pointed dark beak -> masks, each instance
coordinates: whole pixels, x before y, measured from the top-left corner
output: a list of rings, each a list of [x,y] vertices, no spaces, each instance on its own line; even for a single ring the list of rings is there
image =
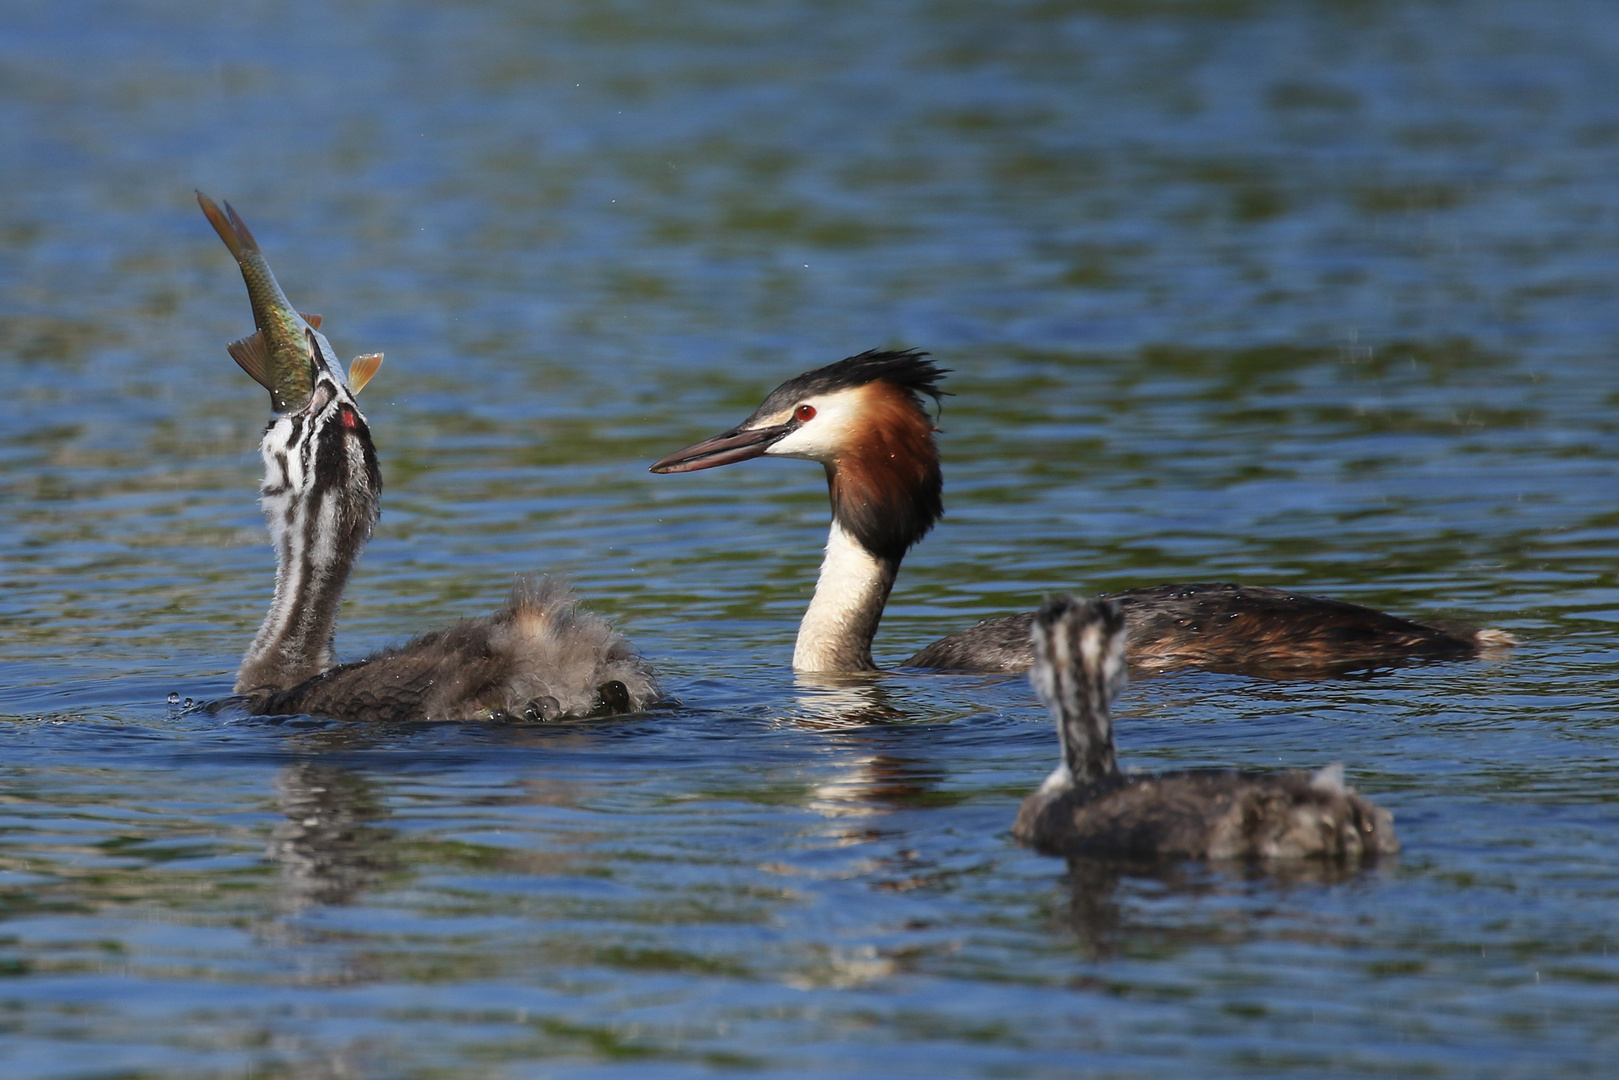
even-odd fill
[[[796,422],[779,425],[749,429],[735,428],[677,451],[655,462],[650,468],[651,472],[660,474],[691,472],[750,459],[764,454],[768,448],[797,427]]]

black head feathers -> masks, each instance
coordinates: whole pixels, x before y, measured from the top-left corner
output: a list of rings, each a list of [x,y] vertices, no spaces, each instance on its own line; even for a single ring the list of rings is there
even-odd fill
[[[939,388],[938,382],[950,371],[936,366],[927,353],[919,350],[870,350],[797,376],[783,383],[771,392],[755,413],[755,417],[770,416],[789,408],[804,397],[858,387],[879,381],[884,381],[909,391],[920,405],[922,394],[932,397],[936,404],[949,393]]]

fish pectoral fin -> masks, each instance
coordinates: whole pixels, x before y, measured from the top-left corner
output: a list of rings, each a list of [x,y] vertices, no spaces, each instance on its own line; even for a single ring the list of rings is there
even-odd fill
[[[383,353],[378,352],[356,356],[351,363],[349,370],[349,381],[354,393],[358,394],[377,372],[383,362]]]
[[[252,335],[227,344],[228,352],[241,368],[265,389],[274,393],[274,388],[268,374],[269,357],[262,333],[256,330]]]
[[[300,317],[312,328],[318,330],[322,322],[322,316],[319,314],[310,314],[299,312]]]

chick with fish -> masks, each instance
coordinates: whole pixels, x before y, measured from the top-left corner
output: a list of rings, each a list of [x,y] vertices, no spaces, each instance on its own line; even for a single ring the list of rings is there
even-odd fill
[[[639,711],[662,697],[653,671],[605,619],[581,609],[568,588],[554,579],[519,576],[505,608],[487,617],[468,619],[353,663],[337,665],[333,653],[336,616],[348,579],[380,513],[381,473],[369,428],[355,398],[381,365],[380,352],[357,356],[345,377],[316,315],[303,315],[288,302],[247,226],[228,203],[222,209],[199,191],[199,205],[241,268],[253,312],[256,332],[226,346],[237,364],[269,392],[274,416],[260,443],[265,472],[260,498],[278,560],[272,605],[239,668],[235,692],[250,711],[263,715],[305,714],[366,721],[525,719],[538,721]]]

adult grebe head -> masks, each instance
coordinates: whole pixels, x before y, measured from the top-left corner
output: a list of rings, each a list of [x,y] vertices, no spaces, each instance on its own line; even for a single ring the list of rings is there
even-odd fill
[[[924,395],[938,401],[946,393],[938,385],[946,373],[921,351],[869,351],[800,375],[779,385],[745,421],[733,428],[664,457],[651,466],[652,473],[690,472],[765,456],[799,458],[821,462],[826,467],[835,521],[873,556],[896,561],[942,516],[942,481],[933,419],[925,406]]]

